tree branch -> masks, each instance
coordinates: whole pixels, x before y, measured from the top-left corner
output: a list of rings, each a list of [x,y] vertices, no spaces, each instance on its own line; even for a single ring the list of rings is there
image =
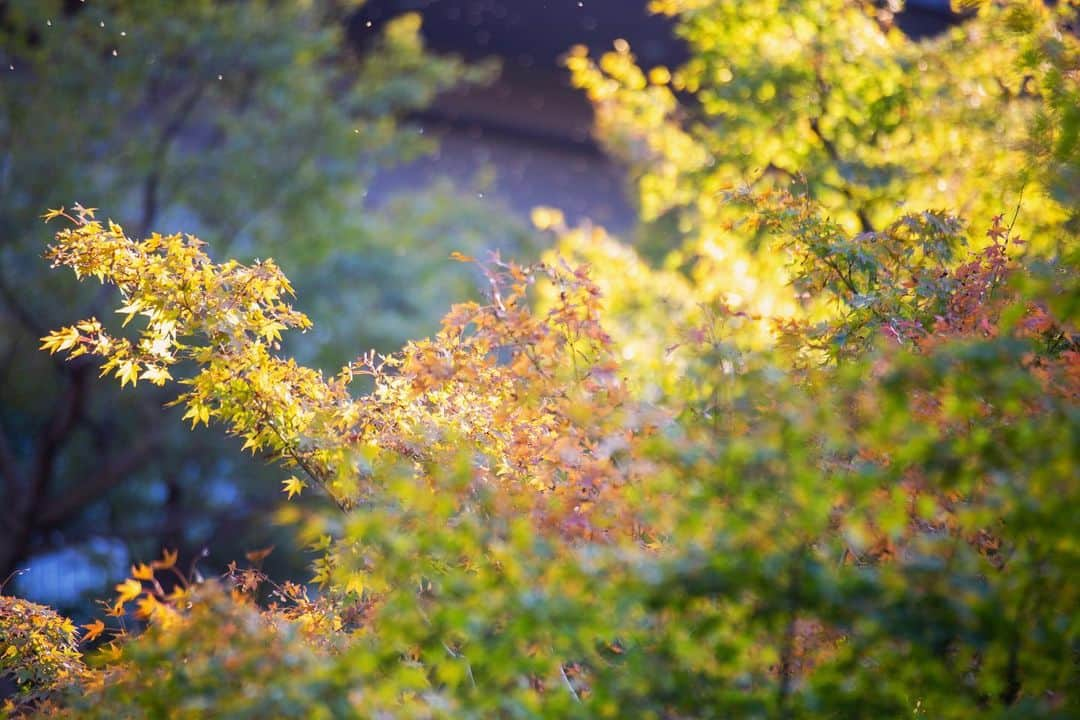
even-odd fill
[[[874,232],[875,229],[864,207],[858,202],[849,186],[845,183],[836,189],[844,195],[854,206],[854,210],[863,232]],[[843,161],[834,143],[821,132],[818,117],[810,117],[809,122],[810,128],[822,145],[831,161],[839,166]]]
[[[137,237],[141,238],[147,236],[158,212],[159,196],[159,189],[162,171],[171,145],[194,110],[206,89],[206,83],[200,83],[181,103],[164,127],[154,147],[152,165],[150,171],[144,180],[142,190],[142,207],[141,216],[137,229]]]
[[[46,328],[38,323],[33,313],[26,309],[4,279],[3,274],[0,272],[0,296],[17,322],[36,338],[44,336],[47,332]]]
[[[126,479],[129,474],[140,467],[157,452],[160,440],[160,431],[148,435],[143,433],[127,450],[115,457],[108,459],[100,469],[88,478],[58,497],[53,497],[44,503],[36,524],[39,529],[50,529],[61,525],[85,507],[91,504],[111,489]]]
[[[820,127],[820,117],[812,116],[809,120],[810,129],[822,145],[827,155],[834,165],[841,165],[843,160],[835,144],[825,136]],[[845,184],[837,189],[853,204],[855,213],[862,227],[862,232],[871,232],[876,231],[864,207],[858,203],[850,187]],[[815,77],[818,88],[820,100],[819,104],[821,116],[826,113],[826,100],[830,91],[829,85],[820,74],[820,68],[815,67]]]

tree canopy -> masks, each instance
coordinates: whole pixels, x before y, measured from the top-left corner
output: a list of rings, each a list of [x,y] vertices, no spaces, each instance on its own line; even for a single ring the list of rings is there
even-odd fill
[[[595,63],[576,50],[567,57],[571,72],[598,105],[599,128],[629,161],[640,193],[643,229],[636,249],[591,226],[567,228],[555,209],[537,209],[533,221],[554,243],[539,262],[453,254],[483,277],[484,299],[451,305],[434,335],[386,353],[366,352],[329,374],[290,354],[284,339],[313,327],[276,261],[212,260],[212,246],[187,233],[133,233],[83,205],[44,213],[60,226],[46,254],[49,263],[113,288],[118,317],[67,320],[40,340],[48,353],[99,359],[102,377],[139,394],[145,385],[170,387],[188,422],[222,429],[290,474],[278,488],[288,497],[318,495],[320,502],[276,513],[314,553],[310,584],[277,579],[263,567],[271,548],[251,551],[219,578],[203,580],[168,548],[135,564],[100,617],[80,628],[41,605],[0,597],[0,668],[18,683],[8,710],[34,717],[936,717],[1075,717],[1078,686],[1080,457],[1080,292],[1072,198],[1080,57],[1075,8],[1020,0],[985,4],[959,33],[999,52],[1006,66],[983,67],[956,36],[911,45],[892,34],[886,13],[870,3],[815,0],[751,4],[712,0],[666,0],[653,6],[677,14],[695,53],[685,69],[639,71],[625,45]],[[969,59],[951,84],[914,73],[944,42]],[[995,112],[970,105],[980,82]]]

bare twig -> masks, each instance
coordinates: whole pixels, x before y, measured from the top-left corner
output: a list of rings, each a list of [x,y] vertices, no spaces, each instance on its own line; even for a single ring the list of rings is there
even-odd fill
[[[565,685],[575,702],[580,703],[582,702],[577,692],[566,674],[564,664],[559,663],[560,674]]]

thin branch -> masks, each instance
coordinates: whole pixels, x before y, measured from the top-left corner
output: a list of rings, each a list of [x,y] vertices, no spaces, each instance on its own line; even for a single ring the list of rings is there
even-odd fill
[[[24,307],[14,292],[5,281],[2,273],[0,273],[0,296],[16,320],[31,334],[36,338],[44,336],[47,332],[46,328],[38,323],[33,313]]]
[[[1027,185],[1023,185],[1020,189],[1016,207],[1011,221],[1007,229],[1007,234],[1006,236],[1011,238],[1013,229],[1016,223],[1022,207],[1024,193]]]
[[[468,677],[473,688],[476,689],[477,685],[473,673],[471,665],[466,657],[461,652],[456,652],[448,646],[444,640],[442,644],[451,657],[458,659],[464,662],[466,667]]]
[[[875,228],[862,204],[856,199],[849,185],[845,183],[835,188],[842,193],[854,206],[854,211],[860,223],[863,232],[874,232]],[[839,166],[843,161],[834,143],[821,132],[818,117],[811,117],[809,121],[810,128],[821,143],[831,161]]]
[[[559,664],[560,673],[563,681],[569,692],[575,701],[580,704],[581,700],[577,692],[573,686],[566,673],[565,668],[561,662]]]
[[[801,547],[794,564],[789,571],[786,599],[790,616],[786,626],[780,652],[779,683],[777,690],[777,703],[778,717],[789,717],[788,703],[792,689],[792,681],[794,673],[794,647],[799,611],[799,595],[803,557]]]
[[[836,146],[821,130],[819,117],[810,117],[809,122],[811,130],[821,143],[831,161],[836,165],[841,165],[843,160]],[[845,183],[838,189],[855,207],[855,212],[864,232],[873,232],[875,229],[865,209],[856,199],[849,185]],[[830,89],[828,84],[821,75],[819,68],[815,68],[815,76],[818,87],[820,100],[819,105],[821,114],[824,115],[826,111],[826,102]]]
[[[137,233],[137,237],[144,237],[148,234],[157,214],[159,201],[159,189],[162,171],[171,145],[194,110],[206,89],[206,83],[200,83],[181,103],[162,130],[153,150],[151,170],[144,180],[142,191],[142,211]]]
[[[825,257],[820,257],[821,261],[830,269],[834,272],[834,273],[854,296],[858,296],[860,294],[857,288],[854,284],[850,276],[844,274],[834,261]]]
[[[31,482],[36,491],[44,490],[50,480],[57,453],[68,440],[73,428],[81,416],[87,393],[87,375],[88,365],[81,365],[73,372],[67,392],[61,399],[42,431],[31,472]]]

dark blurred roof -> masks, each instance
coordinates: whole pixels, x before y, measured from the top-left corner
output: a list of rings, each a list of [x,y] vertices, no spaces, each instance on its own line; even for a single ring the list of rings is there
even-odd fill
[[[685,47],[672,33],[672,20],[647,12],[647,0],[368,0],[357,15],[352,26],[354,37],[362,43],[369,22],[374,26],[404,12],[418,11],[424,16],[424,35],[431,47],[437,51],[458,53],[472,59],[495,55],[509,65],[553,71],[559,67],[558,59],[574,44],[585,44],[595,53],[609,50],[616,39],[627,39],[643,66],[678,65],[688,57]],[[913,36],[932,34],[956,19],[949,9],[949,0],[908,0],[906,10],[898,16],[899,27]]]
[[[423,15],[425,39],[437,51],[460,53],[471,60],[496,54],[507,64],[556,70],[560,58],[573,44],[584,44],[597,53],[610,49],[615,39],[627,39],[644,65],[651,66],[659,64],[677,65],[687,57],[683,46],[671,33],[672,21],[646,12],[647,0],[369,0],[362,8],[353,26],[359,32],[369,20],[374,24],[406,11],[417,11]]]

